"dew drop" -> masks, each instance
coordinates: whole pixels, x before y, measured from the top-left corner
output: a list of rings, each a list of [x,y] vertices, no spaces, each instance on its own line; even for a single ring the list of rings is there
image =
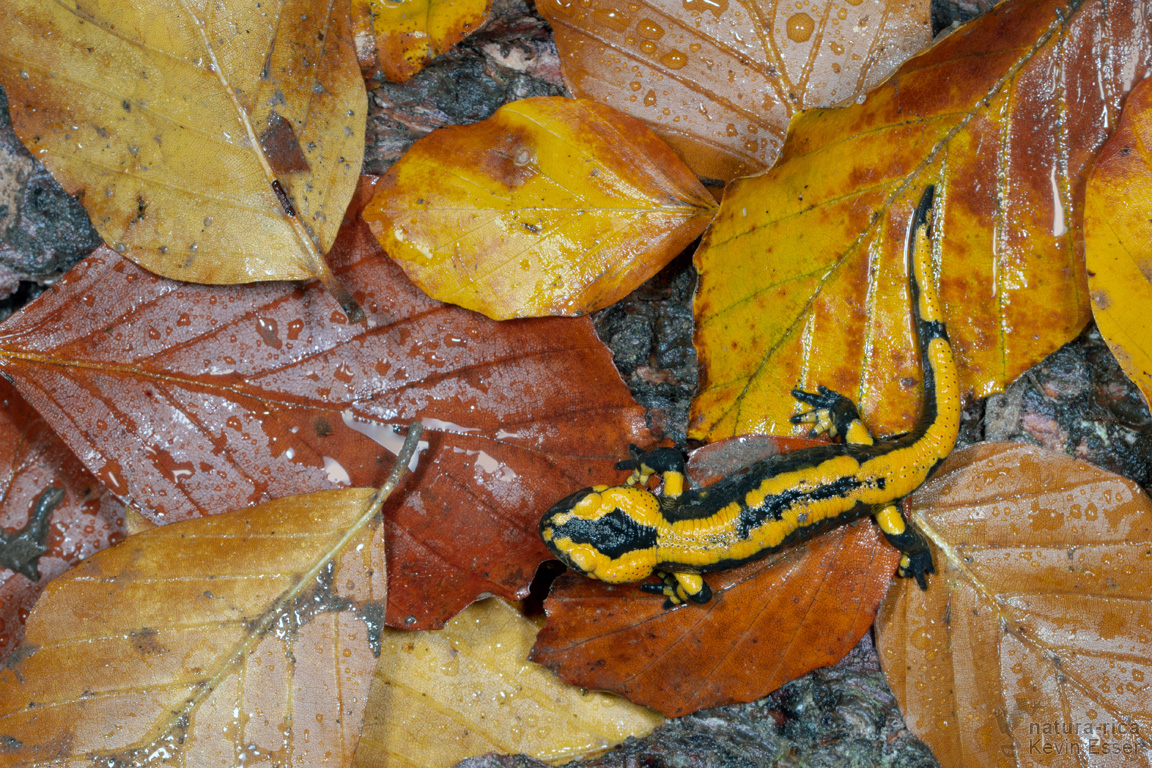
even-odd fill
[[[815,26],[813,19],[806,13],[796,13],[788,19],[786,26],[787,36],[793,41],[799,43],[806,42],[811,36],[814,30]]]
[[[844,46],[836,42],[831,42],[829,46],[831,50],[834,54],[839,55],[844,53]]]
[[[644,40],[640,45],[640,50],[646,54],[651,55],[655,53],[657,49],[657,45],[653,42],[649,40]]]
[[[655,106],[657,99],[656,95],[654,90],[649,90],[644,98],[644,102],[645,106],[650,107]]]
[[[679,50],[673,49],[660,58],[660,62],[670,69],[677,70],[683,68],[688,62],[687,56]]]
[[[637,33],[643,37],[653,40],[658,40],[665,34],[665,30],[661,26],[651,19],[642,19],[637,26]]]

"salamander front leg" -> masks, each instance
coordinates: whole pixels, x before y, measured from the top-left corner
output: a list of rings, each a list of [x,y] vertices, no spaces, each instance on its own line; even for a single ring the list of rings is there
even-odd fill
[[[862,421],[854,403],[845,396],[820,385],[816,393],[809,392],[796,388],[792,390],[793,397],[802,403],[812,406],[811,410],[791,416],[790,420],[792,424],[813,423],[811,435],[827,434],[831,437],[842,437],[846,443],[868,445],[874,444],[873,437]]]
[[[901,551],[902,555],[897,572],[900,577],[913,577],[922,590],[927,590],[927,575],[935,571],[930,549],[922,534],[909,523],[896,505],[888,505],[875,514],[875,519],[889,543]]]
[[[684,490],[686,459],[683,452],[674,448],[660,448],[649,451],[642,451],[634,444],[628,448],[633,458],[617,463],[616,469],[630,469],[634,472],[627,482],[631,485],[645,485],[652,474],[661,473],[664,485],[662,495],[671,498],[679,496]]]
[[[668,609],[689,601],[700,603],[707,603],[712,598],[712,590],[699,573],[658,572],[657,575],[663,580],[664,584],[641,584],[640,589],[646,592],[664,595],[666,599],[663,608]]]

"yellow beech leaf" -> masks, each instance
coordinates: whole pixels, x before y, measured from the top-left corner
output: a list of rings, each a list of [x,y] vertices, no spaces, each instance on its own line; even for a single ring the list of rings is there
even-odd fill
[[[468,126],[443,128],[418,141],[385,175],[364,215],[387,253],[433,298],[475,310],[495,319],[549,315],[578,315],[611,305],[649,278],[701,233],[715,210],[714,200],[665,143],[637,120],[590,101],[541,96],[507,104],[488,120]]]
[[[159,0],[61,0],[0,0],[0,74],[17,134],[71,194],[78,194],[98,231],[111,247],[149,270],[170,278],[203,283],[238,283],[318,277],[356,318],[360,309],[332,275],[322,256],[331,246],[355,188],[362,163],[367,102],[353,47],[346,7],[337,2],[220,0],[209,3],[170,3]]]
[[[895,581],[876,619],[877,643],[883,668],[909,727],[947,768],[1042,765],[1057,768],[1148,765],[1148,736],[1152,720],[1152,502],[1136,483],[1066,456],[1027,445],[982,444],[956,452],[911,499],[912,517],[931,543],[937,572],[924,592],[906,580]]]
[[[789,390],[825,385],[855,399],[871,427],[884,435],[909,430],[921,408],[919,357],[910,327],[904,244],[911,211],[927,185],[936,184],[934,260],[940,293],[965,392],[980,397],[995,393],[1084,328],[1089,310],[1080,226],[1086,167],[1115,124],[1124,93],[1145,74],[1152,54],[1142,0],[1022,0],[1002,4],[908,61],[878,89],[846,108],[807,111],[793,122],[780,162],[766,173],[732,183],[695,259],[701,275],[695,303],[701,376],[689,435],[714,440],[738,434],[794,432],[788,418],[798,407]]]
[[[28,618],[25,639],[0,679],[0,766],[38,765],[80,759],[84,764],[135,765],[171,762],[181,766],[256,764],[263,760],[303,765],[346,764],[352,759],[378,649],[376,638],[384,588],[384,562],[373,562],[369,542],[382,505],[414,453],[421,430],[412,427],[389,481],[380,489],[345,489],[284,498],[241,511],[180,522],[140,532],[88,559],[50,583]]]
[[[352,25],[362,72],[366,79],[380,72],[388,81],[403,82],[418,72],[435,57],[447,51],[482,25],[487,18],[491,5],[491,0],[351,0]]]
[[[553,26],[565,82],[576,96],[596,99],[642,120],[673,147],[693,171],[702,177],[724,181],[766,169],[777,159],[791,117],[802,110],[848,101],[882,82],[901,62],[931,42],[929,0],[804,0],[628,0],[538,0],[537,9]]]
[[[1084,223],[1088,277],[1093,314],[1102,335],[1125,372],[1141,390],[1147,402],[1152,402],[1152,217],[1152,104],[1152,80],[1145,80],[1133,90],[1126,103],[1119,126],[1096,160],[1087,183]]]
[[[526,659],[540,627],[503,601],[493,598],[468,607],[440,630],[415,632],[384,629],[381,657],[371,687],[363,731],[353,768],[447,768],[466,758],[490,752],[523,753],[551,762],[602,753],[630,736],[643,736],[664,720],[659,714],[609,694],[589,692],[567,685],[543,667]]]

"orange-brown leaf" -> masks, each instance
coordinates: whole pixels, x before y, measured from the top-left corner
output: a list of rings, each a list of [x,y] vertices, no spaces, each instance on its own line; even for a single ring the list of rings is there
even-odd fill
[[[106,249],[97,251],[30,306],[0,327],[0,368],[97,476],[119,497],[159,523],[346,484],[379,484],[400,441],[390,427],[422,418],[428,447],[403,499],[385,510],[390,562],[388,622],[408,628],[437,627],[483,593],[523,598],[539,563],[549,557],[537,533],[540,511],[576,489],[612,476],[629,443],[650,441],[643,419],[587,319],[556,319],[495,323],[466,310],[437,303],[412,286],[381,251],[354,208],[333,251],[332,263],[366,309],[367,323],[350,325],[317,286],[196,287],[151,276]]]
[[[860,520],[758,562],[706,576],[715,596],[709,603],[664,610],[663,597],[642,593],[635,584],[609,585],[569,573],[557,580],[545,605],[549,619],[529,657],[554,670],[565,681],[585,688],[611,691],[673,717],[703,708],[758,699],[793,679],[842,658],[870,627],[900,557],[869,520]],[[756,441],[756,459],[777,452],[774,445]],[[710,461],[709,474],[730,471],[726,460]],[[732,447],[721,443],[715,449],[727,451]]]
[[[876,623],[882,665],[911,730],[925,740],[943,765],[970,768],[1011,765],[1092,766],[1145,764],[1132,759],[1147,752],[1142,738],[1152,726],[1146,680],[1152,678],[1149,630],[1152,613],[1152,502],[1135,483],[1064,455],[1029,446],[985,444],[958,451],[912,499],[913,518],[932,543],[937,572],[927,593],[905,582],[892,587]]]
[[[362,73],[366,79],[380,73],[390,82],[403,82],[418,72],[435,57],[447,51],[482,25],[487,18],[491,5],[489,0],[351,0],[352,26]]]
[[[1145,80],[1133,90],[1126,102],[1120,123],[1094,163],[1087,185],[1084,226],[1087,268],[1093,315],[1100,332],[1125,372],[1141,390],[1146,402],[1152,403],[1152,220],[1152,151],[1152,80]]]
[[[565,81],[576,95],[597,99],[640,119],[664,138],[699,176],[725,181],[762,170],[776,161],[790,118],[799,111],[848,101],[878,84],[909,56],[930,42],[929,2],[925,0],[879,0],[867,2],[805,3],[803,9],[787,0],[645,0],[626,4],[620,0],[543,0],[536,5],[553,26]]]
[[[99,758],[111,764],[143,765],[149,757],[175,758],[182,765],[208,765],[222,753],[241,763],[245,756],[286,755],[303,765],[348,764],[354,752],[375,661],[372,616],[379,613],[382,596],[372,590],[372,571],[356,567],[379,506],[374,489],[351,488],[282,499],[239,512],[186,521],[137,534],[87,560],[51,583],[29,617],[24,654],[0,675],[0,766],[39,764],[70,758]]]
[[[79,195],[99,233],[110,246],[145,268],[171,278],[206,283],[233,283],[320,277],[352,309],[322,258],[335,239],[346,206],[355,189],[363,155],[367,103],[352,44],[346,4],[294,0],[272,5],[244,0],[181,4],[152,0],[64,3],[6,0],[0,18],[0,73],[17,133],[70,193]]]
[[[38,581],[0,566],[0,661],[5,660],[24,636],[24,619],[47,582],[78,562],[124,537],[125,519],[123,507],[80,463],[7,381],[0,377],[0,523],[8,535],[26,527],[35,502],[48,487],[64,490],[64,496],[52,511],[45,543],[48,549],[37,559]]]
[[[845,108],[806,112],[794,122],[780,162],[766,174],[732,183],[696,257],[702,277],[696,298],[697,342],[702,366],[700,392],[693,406],[692,436],[712,439],[750,432],[791,432],[792,387],[825,385],[853,397],[876,432],[905,432],[918,416],[920,371],[910,326],[903,249],[911,209],[927,184],[937,184],[936,261],[942,300],[965,391],[981,397],[1000,390],[1023,371],[1081,331],[1089,315],[1079,223],[1087,164],[1114,124],[1124,92],[1146,72],[1151,46],[1142,2],[1023,0],[1004,4],[915,57],[863,102]]]
[[[702,232],[715,210],[715,201],[662,140],[635,119],[588,100],[542,97],[513,102],[482,123],[441,129],[418,141],[385,175],[365,215],[388,254],[400,264],[411,279],[433,297],[475,310],[495,319],[582,314],[614,304],[654,274]]]

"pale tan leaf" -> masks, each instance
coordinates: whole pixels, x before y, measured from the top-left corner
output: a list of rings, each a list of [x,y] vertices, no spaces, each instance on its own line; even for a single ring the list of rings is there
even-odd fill
[[[284,498],[242,511],[181,522],[141,532],[87,560],[51,583],[29,617],[24,644],[0,681],[0,766],[36,765],[79,758],[85,764],[133,765],[171,763],[183,766],[256,764],[261,761],[294,765],[347,764],[355,748],[375,659],[376,620],[382,613],[383,562],[367,563],[370,537],[381,506],[416,447],[420,430],[412,428],[392,476],[383,489],[345,489]]]
[[[1152,502],[1136,483],[1063,455],[1030,446],[983,444],[958,451],[912,498],[912,517],[932,543],[937,572],[926,592],[899,579],[882,606],[876,624],[881,662],[910,729],[926,741],[941,764],[950,768],[1040,765],[1067,768],[1151,765],[1147,734],[1152,727],[1152,706],[1148,681],[1152,679]]]
[[[609,694],[586,692],[563,683],[543,667],[525,660],[540,627],[500,599],[492,598],[468,607],[441,630],[416,632],[385,629],[381,658],[373,681],[364,728],[353,768],[440,768],[486,752],[525,753],[548,761],[600,754],[629,736],[645,735],[663,720],[659,714]]]
[[[0,4],[0,77],[9,99],[13,125],[25,143],[71,193],[78,195],[108,245],[150,270],[168,277],[202,283],[233,283],[318,277],[349,307],[321,256],[332,244],[357,181],[363,155],[366,97],[353,48],[346,3],[287,0],[277,3],[240,0],[177,4],[151,0],[60,0],[3,0]]]
[[[575,95],[596,99],[644,121],[673,147],[697,175],[724,181],[765,169],[776,160],[791,116],[804,109],[830,106],[850,100],[878,85],[899,65],[931,40],[929,0],[629,0],[542,0],[536,5],[554,28],[565,80]]]

